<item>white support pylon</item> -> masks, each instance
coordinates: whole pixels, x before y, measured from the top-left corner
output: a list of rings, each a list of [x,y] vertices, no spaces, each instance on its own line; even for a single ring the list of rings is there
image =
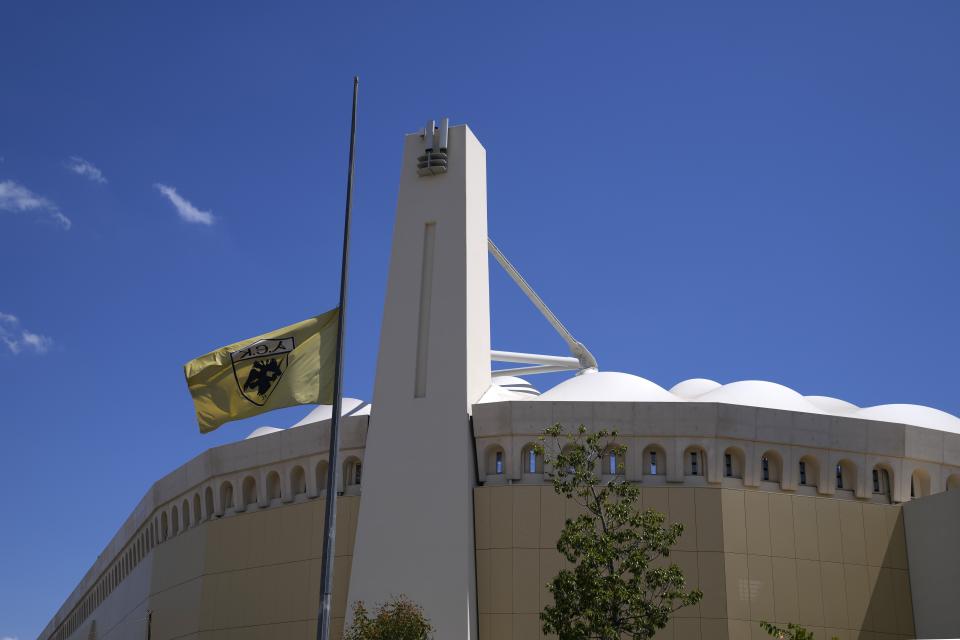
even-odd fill
[[[437,639],[477,639],[476,582],[473,518],[474,448],[469,422],[471,407],[491,385],[485,149],[466,126],[449,127],[444,172],[417,171],[426,149],[422,133],[406,136],[370,423],[366,442],[360,507],[347,607],[360,600],[372,605],[403,593],[422,606],[436,629]]]

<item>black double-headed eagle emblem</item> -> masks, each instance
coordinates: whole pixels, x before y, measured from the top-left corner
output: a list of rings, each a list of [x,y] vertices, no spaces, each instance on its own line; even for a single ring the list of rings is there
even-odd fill
[[[277,387],[288,365],[289,355],[295,348],[295,340],[293,336],[276,339],[261,339],[243,348],[231,353],[231,359],[234,375],[241,395],[250,402],[258,406],[263,406]]]

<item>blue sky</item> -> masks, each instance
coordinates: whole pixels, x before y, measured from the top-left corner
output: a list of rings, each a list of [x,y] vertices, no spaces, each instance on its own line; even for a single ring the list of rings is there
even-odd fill
[[[307,411],[294,408],[199,435],[183,378],[182,363],[215,347],[308,317],[336,304],[351,76],[362,80],[346,389],[349,395],[370,398],[403,135],[434,116],[469,123],[488,150],[490,234],[606,370],[628,371],[668,387],[688,377],[774,380],[808,394],[834,395],[863,406],[896,402],[928,404],[958,415],[960,173],[960,3],[945,2],[671,3],[562,7],[480,4],[169,2],[145,7],[136,3],[5,2],[0,19],[0,398],[0,498],[0,638],[34,638],[152,482],[208,447],[239,439],[260,424],[289,425]],[[493,341],[496,348],[562,354],[563,345],[504,275],[492,270]]]

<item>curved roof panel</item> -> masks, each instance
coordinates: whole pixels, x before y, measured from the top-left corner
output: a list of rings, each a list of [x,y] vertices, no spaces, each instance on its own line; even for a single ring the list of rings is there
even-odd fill
[[[538,400],[562,401],[600,401],[623,402],[677,402],[682,400],[653,382],[634,375],[617,372],[591,372],[578,375],[563,382],[540,395]]]
[[[843,416],[852,414],[861,408],[856,405],[844,400],[827,396],[804,396],[806,400],[810,402],[825,412],[830,414]]]
[[[341,412],[341,416],[366,415],[370,415],[372,407],[369,403],[358,399],[345,397],[342,401]],[[332,405],[318,405],[303,418],[291,427],[298,427],[304,425],[331,419],[333,414]]]
[[[267,426],[261,426],[250,433],[245,439],[250,439],[278,432],[283,430],[283,429]]]
[[[900,423],[952,432],[960,434],[960,418],[940,410],[925,406],[910,404],[888,404],[864,408],[857,411],[851,416],[864,419]]]
[[[793,389],[773,382],[754,380],[748,380],[730,383],[696,398],[696,402],[714,402],[819,414],[826,413]]]
[[[681,382],[673,386],[670,390],[670,392],[684,399],[691,399],[709,392],[721,387],[721,384],[713,380],[702,378],[692,378]]]

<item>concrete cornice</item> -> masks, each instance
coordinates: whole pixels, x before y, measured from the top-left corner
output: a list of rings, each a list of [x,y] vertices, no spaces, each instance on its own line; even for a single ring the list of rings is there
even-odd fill
[[[866,455],[906,458],[960,467],[960,434],[896,423],[719,403],[600,402],[549,402],[538,401],[510,401],[480,404],[473,407],[474,427],[477,438],[493,436],[538,436],[546,426],[558,423],[571,427],[582,424],[591,429],[617,429],[622,436],[735,439],[843,451]]]

